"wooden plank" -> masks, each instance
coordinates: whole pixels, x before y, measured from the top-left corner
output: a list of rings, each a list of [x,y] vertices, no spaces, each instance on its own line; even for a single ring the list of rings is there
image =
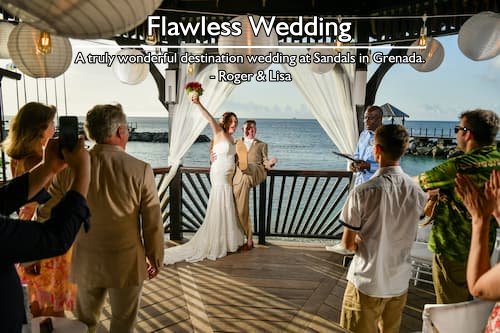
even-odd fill
[[[275,332],[286,332],[285,328],[288,323],[284,322],[256,320],[242,320],[236,319],[216,318],[211,319],[211,323],[214,332],[239,332],[252,333]]]
[[[262,287],[280,287],[287,288],[310,289],[314,289],[318,287],[319,283],[318,281],[299,280],[283,279],[259,278],[238,277],[234,277],[231,279],[235,282],[240,284],[242,288],[248,288],[252,287],[256,290]],[[197,282],[201,285],[209,283],[215,285],[224,285],[227,283],[224,281],[212,280],[209,282]]]
[[[254,320],[277,321],[288,321],[292,320],[298,311],[294,309],[260,308],[256,308],[252,306],[242,306],[238,307],[223,305],[213,305],[206,308],[210,318],[228,318],[244,320]]]
[[[337,279],[326,278],[321,281],[321,283],[298,313],[290,323],[287,327],[287,332],[300,332],[295,329],[303,326],[310,327],[311,323],[319,318],[315,315],[322,304],[338,283]]]
[[[191,322],[193,326],[195,332],[204,332],[209,333],[213,332],[212,328],[209,322],[205,307],[202,301],[200,296],[199,291],[189,267],[183,267],[178,269],[179,278],[181,282],[181,286],[184,292],[188,310],[191,318]]]

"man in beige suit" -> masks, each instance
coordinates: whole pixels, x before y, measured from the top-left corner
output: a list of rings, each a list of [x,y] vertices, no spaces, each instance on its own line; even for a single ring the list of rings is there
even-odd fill
[[[126,117],[120,105],[98,105],[88,112],[85,125],[88,137],[97,143],[90,151],[91,161],[91,181],[88,196],[88,203],[91,215],[90,220],[91,227],[89,233],[79,232],[73,248],[71,280],[77,284],[77,295],[76,314],[77,318],[88,325],[91,333],[96,330],[106,293],[108,292],[112,315],[110,326],[110,333],[120,333],[133,332],[144,279],[155,277],[162,266],[164,248],[160,206],[153,173],[150,165],[127,154],[124,149],[128,141],[128,131]],[[45,211],[62,196],[71,183],[70,170],[66,170],[56,176],[49,190],[53,197],[52,203],[41,209]]]
[[[267,171],[273,168],[277,162],[277,158],[268,159],[268,148],[266,143],[256,139],[256,124],[255,120],[247,120],[243,127],[244,137],[236,140],[236,148],[238,156],[238,165],[233,180],[233,189],[240,222],[241,223],[247,237],[247,242],[245,248],[249,250],[253,248],[253,226],[250,219],[249,208],[249,196],[250,188],[255,187],[264,181],[267,175]]]

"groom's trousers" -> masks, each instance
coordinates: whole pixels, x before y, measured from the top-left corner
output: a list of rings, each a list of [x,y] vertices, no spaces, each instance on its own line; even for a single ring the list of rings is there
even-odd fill
[[[248,163],[248,167],[244,172],[237,168],[233,180],[233,192],[234,194],[240,223],[246,235],[251,235],[253,230],[253,225],[250,218],[249,205],[249,197],[250,189],[257,186],[265,180],[267,173],[263,165],[259,165],[254,163]]]

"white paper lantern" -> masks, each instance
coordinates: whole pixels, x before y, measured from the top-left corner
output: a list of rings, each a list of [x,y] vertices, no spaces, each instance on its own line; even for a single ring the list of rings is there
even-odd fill
[[[219,66],[219,69],[223,69],[229,72],[238,73],[255,73],[260,70],[264,70],[270,66],[270,63],[258,63],[252,64],[247,61],[246,55],[267,55],[271,52],[269,48],[230,48],[230,46],[274,46],[278,45],[278,38],[273,28],[269,37],[265,33],[264,29],[261,27],[257,36],[254,35],[248,16],[244,15],[232,19],[231,22],[237,21],[241,22],[242,35],[238,36],[220,36],[218,42],[219,50],[219,54],[229,53],[231,55],[243,55],[246,61],[242,64],[223,64]],[[252,16],[255,23],[259,21],[259,16]]]
[[[127,84],[134,85],[141,83],[145,80],[149,72],[149,65],[145,63],[134,63],[128,62],[120,63],[117,58],[113,63],[113,70],[117,78],[122,82]],[[133,56],[138,56],[142,57],[144,55],[141,51],[134,49],[123,49],[118,52],[117,55],[132,56],[130,59],[134,58]]]
[[[22,73],[34,78],[54,78],[64,73],[71,64],[72,56],[72,50],[70,42],[68,38],[53,35],[51,36],[52,46],[52,51],[48,54],[39,54],[37,51],[37,45],[40,34],[39,30],[28,25],[21,23],[12,30],[8,42],[8,50],[13,62]]]
[[[41,30],[72,38],[88,39],[97,38],[106,38],[129,31],[141,23],[160,6],[162,0],[46,0],[0,0],[0,5],[13,15],[21,18],[24,22],[34,26]]]
[[[471,17],[464,23],[460,29],[458,37],[458,45],[461,51],[469,58],[476,61],[485,60],[492,58],[500,54],[500,14],[486,11],[477,14]]]
[[[5,59],[11,58],[10,57],[8,50],[8,39],[10,34],[14,28],[15,27],[13,24],[6,22],[0,22],[0,58]]]
[[[332,48],[315,48],[309,49],[308,53],[311,55],[311,63],[309,63],[309,68],[315,73],[319,74],[323,74],[330,71],[334,68],[335,64],[336,63],[319,63],[314,61],[314,59],[313,55],[317,52],[318,52],[323,56],[334,56],[342,51],[338,50],[336,50],[332,45]]]
[[[425,61],[425,63],[411,63],[410,65],[416,70],[420,72],[429,72],[434,70],[440,66],[444,58],[444,49],[441,43],[436,39],[431,37],[427,37],[425,49],[408,49],[407,54],[410,55],[415,52],[417,55],[421,55]],[[411,44],[411,46],[418,46],[418,40]]]

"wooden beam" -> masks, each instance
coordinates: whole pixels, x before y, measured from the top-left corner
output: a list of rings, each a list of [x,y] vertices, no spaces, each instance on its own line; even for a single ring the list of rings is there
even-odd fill
[[[375,72],[369,80],[366,88],[365,105],[373,105],[375,101],[377,90],[381,83],[384,76],[395,63],[389,62],[381,63]],[[388,55],[403,55],[407,53],[407,49],[392,49]],[[410,45],[413,41],[408,41],[410,42],[399,43],[398,46]]]

